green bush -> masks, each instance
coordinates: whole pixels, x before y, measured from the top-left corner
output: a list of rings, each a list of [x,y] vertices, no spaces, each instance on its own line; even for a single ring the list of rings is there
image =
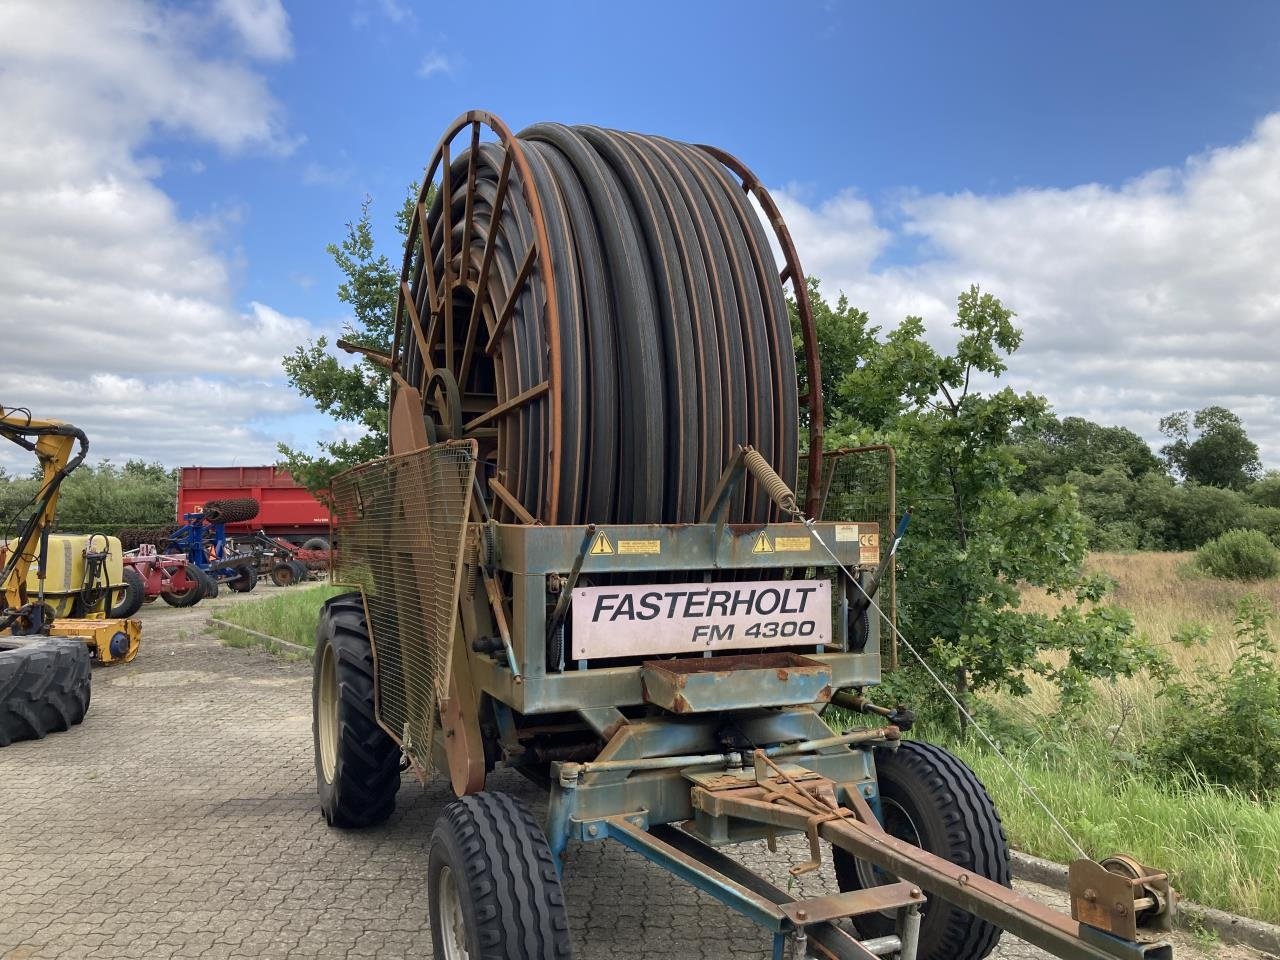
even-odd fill
[[[1250,529],[1258,530],[1265,534],[1275,546],[1280,547],[1280,508],[1269,506],[1251,506],[1246,516],[1245,526]]]
[[[1189,683],[1170,684],[1163,693],[1174,705],[1163,733],[1147,744],[1144,752],[1153,765],[1175,775],[1189,774],[1263,798],[1280,798],[1280,701],[1280,671],[1267,625],[1273,610],[1266,601],[1250,594],[1241,600],[1236,618],[1237,655],[1227,672],[1208,671]]]
[[[1214,577],[1244,581],[1251,581],[1271,578],[1280,574],[1280,553],[1264,532],[1256,530],[1235,529],[1227,532],[1203,545],[1196,553],[1196,564]]]

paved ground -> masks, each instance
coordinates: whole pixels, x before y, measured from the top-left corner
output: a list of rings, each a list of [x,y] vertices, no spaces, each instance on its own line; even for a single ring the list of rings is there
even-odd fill
[[[0,751],[0,960],[47,958],[298,958],[423,957],[431,955],[423,876],[430,827],[450,792],[439,782],[424,787],[406,776],[396,814],[388,826],[354,834],[327,829],[316,807],[310,724],[310,666],[222,645],[205,632],[205,616],[244,597],[223,597],[186,612],[155,604],[144,611],[144,646],[135,664],[95,672],[92,707],[84,725],[42,741],[17,744]],[[755,926],[614,844],[573,845],[566,859],[567,894],[579,960],[638,957],[767,957],[768,941]],[[800,858],[795,847],[772,856],[761,846],[750,859],[784,886],[787,866]],[[535,793],[519,776],[498,774],[490,784],[537,802]],[[997,956],[1030,960],[1046,955],[1007,937]],[[829,876],[810,878],[803,888],[816,894],[835,887]],[[1061,905],[1062,897],[1044,888],[1026,888]],[[1202,956],[1184,941],[1179,958]],[[1248,952],[1219,950],[1215,957],[1249,957]]]

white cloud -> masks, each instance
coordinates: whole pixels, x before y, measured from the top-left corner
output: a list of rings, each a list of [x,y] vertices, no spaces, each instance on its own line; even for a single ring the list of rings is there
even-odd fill
[[[394,25],[412,26],[416,20],[412,8],[401,0],[355,0],[351,18],[352,24],[357,27],[367,26],[374,14],[386,19]]]
[[[0,5],[0,268],[0,403],[31,408],[38,416],[69,420],[89,430],[94,454],[119,460],[134,454],[185,463],[216,449],[224,460],[241,444],[270,459],[275,445],[245,424],[302,406],[281,383],[279,357],[311,333],[308,323],[258,303],[237,309],[227,264],[213,243],[240,216],[237,207],[187,220],[154,181],[162,165],[143,152],[157,129],[229,152],[286,153],[294,146],[264,79],[243,62],[209,54],[199,44],[210,26],[210,12],[176,12],[136,0],[82,4],[34,0]],[[279,55],[288,48],[287,21],[275,16],[273,3],[223,3],[219,11],[233,17],[255,56]]]
[[[217,6],[220,13],[228,20],[238,33],[251,54],[269,60],[283,60],[292,56],[292,40],[288,24],[288,15],[279,0],[218,0]]]
[[[303,183],[310,186],[323,186],[330,187],[341,186],[349,182],[354,174],[352,169],[348,164],[329,165],[314,161],[309,161],[303,167],[301,177]]]
[[[452,74],[458,67],[461,61],[456,57],[452,57],[434,48],[426,53],[421,62],[418,72],[419,76],[426,78],[435,75],[445,75]]]
[[[820,205],[806,204],[792,187],[777,193],[807,272],[822,279],[828,296],[842,290],[883,325],[912,313],[930,320],[932,337],[944,341],[956,294],[976,281],[1017,311],[1026,336],[1008,377],[1013,386],[1046,394],[1060,412],[1125,425],[1155,442],[1157,418],[1171,411],[1220,403],[1239,412],[1270,466],[1280,463],[1280,129],[1280,114],[1267,117],[1240,143],[1192,157],[1179,166],[1151,171],[1119,187],[1090,184],[1064,189],[1034,189],[999,195],[910,195],[888,202],[880,213],[898,228],[888,234],[865,203],[847,193]],[[917,244],[924,253],[910,265],[877,263],[890,239]]]

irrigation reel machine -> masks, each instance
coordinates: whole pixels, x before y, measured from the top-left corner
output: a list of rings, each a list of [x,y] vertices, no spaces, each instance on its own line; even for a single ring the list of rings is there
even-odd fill
[[[567,843],[615,840],[762,925],[778,956],[975,960],[989,953],[1003,928],[1070,960],[1171,955],[1167,944],[1139,941],[1139,925],[1168,930],[1174,901],[1166,877],[1127,858],[1073,863],[1071,917],[1010,890],[1007,844],[992,802],[971,771],[938,747],[900,737],[903,713],[873,706],[862,693],[880,679],[884,571],[892,568],[892,465],[883,453],[823,455],[820,362],[803,272],[777,206],[744,165],[718,149],[599,128],[538,124],[516,135],[489,113],[467,112],[446,131],[429,163],[407,241],[392,353],[356,348],[391,372],[390,453],[334,480],[334,579],[360,588],[328,602],[318,630],[314,691],[316,768],[322,811],[334,827],[367,827],[392,815],[402,762],[423,777],[447,775],[457,796],[435,825],[427,874],[436,957],[567,957],[572,950],[559,874]],[[809,874],[831,855],[839,888],[817,897],[795,895],[727,855],[734,843],[804,837],[792,875]],[[548,791],[544,818],[485,783],[499,763],[519,770]],[[890,723],[841,733],[824,722],[820,711],[833,697]],[[875,495],[855,497],[832,480],[866,462],[879,463]],[[790,284],[804,364],[799,383],[785,289]]]

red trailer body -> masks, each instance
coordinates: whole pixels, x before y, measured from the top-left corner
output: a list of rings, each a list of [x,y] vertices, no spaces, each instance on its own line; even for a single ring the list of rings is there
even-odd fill
[[[208,500],[251,497],[260,503],[260,512],[254,520],[226,524],[227,532],[232,535],[264,530],[269,534],[300,544],[313,537],[329,538],[330,511],[305,488],[297,483],[285,469],[273,466],[182,467],[178,493],[178,522],[185,514],[199,512]]]

